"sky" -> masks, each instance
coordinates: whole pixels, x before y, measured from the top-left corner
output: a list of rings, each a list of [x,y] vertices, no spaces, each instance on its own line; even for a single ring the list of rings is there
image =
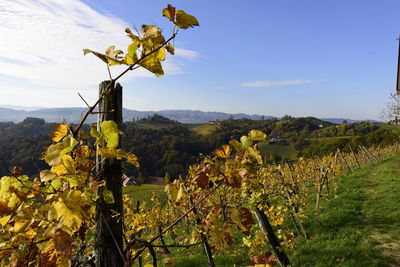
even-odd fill
[[[172,29],[171,23],[160,12],[169,3],[199,19],[200,26],[185,30],[180,30],[174,42],[177,54],[168,56],[164,64],[165,76],[158,78],[143,69],[134,70],[120,80],[123,90],[125,108],[140,110],[186,109],[279,116],[288,114],[293,116],[338,117],[353,119],[379,119],[379,113],[389,98],[390,94],[395,92],[398,45],[396,39],[400,33],[400,21],[397,13],[400,8],[399,0],[257,0],[241,1],[237,0],[199,1],[190,0],[150,1],[119,0],[0,0],[0,105],[12,105],[54,107],[76,107],[85,105],[79,97],[78,92],[90,103],[95,102],[98,92],[98,84],[109,77],[105,64],[91,54],[84,56],[81,49],[88,48],[102,53],[110,45],[125,51],[130,42],[123,29],[130,28],[144,24],[155,24],[163,30],[163,34],[168,37]],[[112,75],[116,76],[123,68],[111,67]]]

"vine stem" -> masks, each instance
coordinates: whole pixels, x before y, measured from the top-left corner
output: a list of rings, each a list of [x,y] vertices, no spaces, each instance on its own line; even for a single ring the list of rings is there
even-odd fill
[[[176,37],[176,33],[175,33],[161,45],[157,48],[153,50],[149,53],[143,56],[127,68],[116,77],[112,79],[108,86],[106,87],[105,91],[108,91],[115,83],[118,80],[129,71],[133,70],[135,66],[136,66],[142,61],[146,58],[158,51],[166,45],[172,40]],[[89,107],[79,124],[74,130],[73,132],[73,136],[76,137],[80,129],[81,129],[87,118],[93,111],[100,102],[102,98],[102,96],[90,107]]]
[[[183,219],[198,206],[204,201],[222,185],[223,183],[221,182],[214,188],[209,192],[191,208],[182,215],[174,222],[159,234],[155,237],[151,239],[148,243],[150,244],[152,243],[163,235],[167,232],[177,224]],[[141,253],[147,248],[142,248],[142,249],[138,251],[134,257],[133,256],[132,262],[141,255]],[[129,248],[129,245],[126,247]]]

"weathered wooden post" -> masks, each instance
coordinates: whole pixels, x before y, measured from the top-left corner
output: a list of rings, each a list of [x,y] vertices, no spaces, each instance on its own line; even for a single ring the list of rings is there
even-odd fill
[[[286,267],[291,265],[291,264],[279,241],[279,240],[276,236],[267,216],[263,211],[256,207],[254,210],[259,226],[264,235],[267,239],[269,242],[272,252],[277,259],[279,263],[282,267]]]
[[[103,197],[104,187],[98,190],[99,197],[96,203],[96,233],[95,242],[96,264],[99,267],[124,266],[123,247],[123,225],[122,186],[122,170],[120,160],[113,158],[106,159],[97,157],[97,181],[106,181],[106,188],[112,192],[114,200],[113,203],[108,204]],[[122,88],[119,83],[110,85],[110,81],[103,81],[99,87],[99,94],[101,98],[108,90],[107,96],[103,97],[99,105],[98,126],[104,121],[111,120],[116,122],[119,128],[122,122]],[[120,140],[118,146],[120,148]]]

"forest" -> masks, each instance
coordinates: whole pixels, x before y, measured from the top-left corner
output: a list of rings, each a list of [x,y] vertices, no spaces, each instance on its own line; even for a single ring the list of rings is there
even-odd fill
[[[247,133],[252,129],[262,130],[269,137],[280,136],[284,143],[270,146],[275,150],[263,150],[263,157],[271,162],[280,163],[302,156],[310,158],[335,152],[337,148],[348,151],[350,146],[355,149],[361,145],[369,147],[374,146],[394,144],[398,139],[397,135],[392,131],[381,129],[380,125],[368,122],[346,123],[337,125],[311,117],[303,118],[297,118],[286,116],[280,119],[257,120],[243,119],[229,119],[221,121],[220,125],[203,125],[183,124],[156,114],[140,120],[123,123],[121,129],[123,134],[121,138],[123,150],[134,152],[139,157],[141,166],[137,168],[128,164],[124,165],[126,174],[134,177],[141,183],[145,183],[148,176],[167,177],[172,181],[180,175],[185,175],[189,166],[198,160],[200,154],[207,155],[220,146]],[[52,124],[37,118],[26,118],[22,123],[0,122],[0,156],[3,161],[0,175],[7,175],[4,164],[10,168],[14,166],[22,167],[27,175],[38,175],[39,171],[47,168],[47,164],[41,159],[41,151],[52,143],[48,138],[53,129]],[[204,134],[197,131],[201,127],[210,127],[210,131]],[[286,149],[291,149],[292,157],[280,152]]]

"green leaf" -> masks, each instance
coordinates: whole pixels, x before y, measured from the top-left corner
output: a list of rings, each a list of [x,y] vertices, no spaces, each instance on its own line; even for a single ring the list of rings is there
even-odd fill
[[[103,135],[107,144],[107,147],[111,148],[115,148],[118,146],[119,142],[119,134],[121,133],[118,128],[118,125],[113,121],[103,121],[101,124],[101,132]]]
[[[176,24],[179,28],[184,29],[186,29],[190,27],[199,26],[199,23],[197,19],[193,16],[186,13],[182,10],[178,10],[177,12],[176,10]]]
[[[53,180],[51,183],[52,189],[53,187],[56,191],[57,190],[61,187],[62,181],[59,179],[55,179],[57,180]]]
[[[244,148],[240,142],[234,139],[229,142],[229,143],[233,148],[234,150],[238,152],[244,149]]]
[[[253,144],[251,140],[246,136],[242,136],[240,139],[241,143],[243,147],[249,147]]]
[[[112,204],[114,203],[114,199],[112,191],[106,188],[104,188],[103,194],[103,198],[106,203],[108,204]]]
[[[134,57],[136,55],[136,51],[138,46],[138,43],[134,41],[134,42],[131,43],[128,47],[128,55],[131,55],[129,56]]]
[[[138,47],[138,43],[137,41],[133,41],[128,47],[126,57],[125,55],[125,60],[126,64],[130,65],[134,63],[138,60],[136,52]]]
[[[93,137],[98,138],[101,136],[99,132],[97,131],[98,130],[92,127],[90,130],[90,133]]]
[[[70,185],[72,187],[78,187],[82,186],[82,184],[80,180],[80,176],[76,175],[67,175],[62,178],[67,181]]]
[[[61,149],[60,155],[61,157],[70,152],[71,152],[78,143],[78,141],[74,138],[70,136],[64,139],[64,141],[67,145],[69,142],[69,146],[65,147],[62,151]]]
[[[266,133],[265,135],[262,131],[256,130],[251,130],[248,135],[248,138],[249,136],[250,140],[257,141],[265,141],[266,139]]]

